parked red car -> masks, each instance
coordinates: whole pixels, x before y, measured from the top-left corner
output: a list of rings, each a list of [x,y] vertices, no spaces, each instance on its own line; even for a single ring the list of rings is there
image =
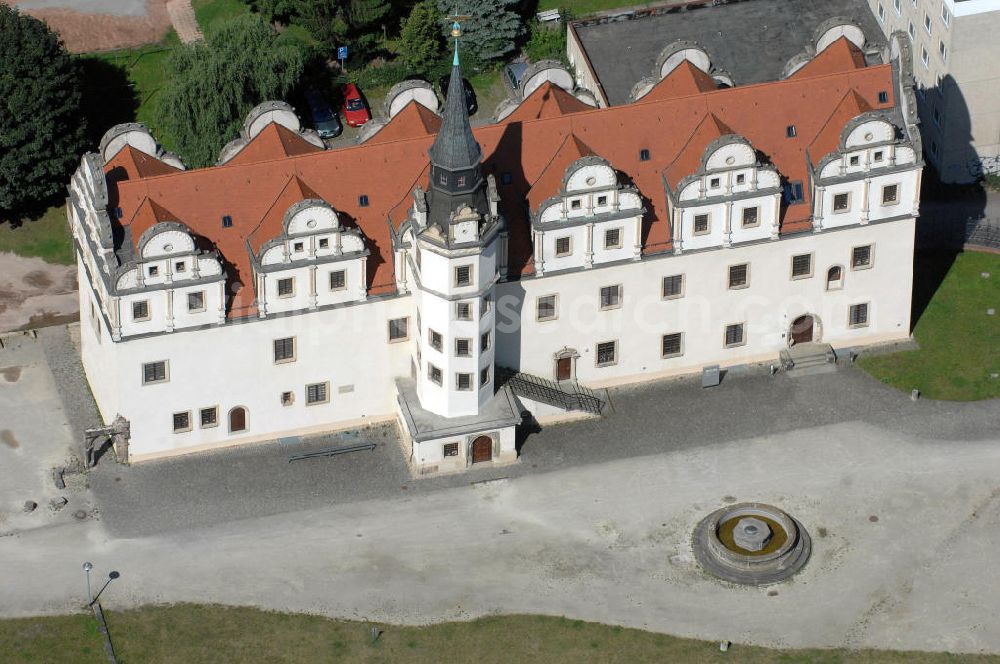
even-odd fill
[[[353,83],[348,83],[343,86],[342,91],[343,101],[342,112],[347,124],[352,127],[358,127],[368,122],[371,118],[371,114],[357,86]]]

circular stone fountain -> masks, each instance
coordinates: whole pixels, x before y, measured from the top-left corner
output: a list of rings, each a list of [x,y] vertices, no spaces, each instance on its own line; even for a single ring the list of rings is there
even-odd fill
[[[764,585],[779,582],[793,575],[804,566],[811,552],[811,540],[801,524],[781,510],[773,506],[759,503],[743,503],[725,507],[713,512],[700,522],[694,532],[692,545],[695,557],[706,572],[730,582],[753,585]]]

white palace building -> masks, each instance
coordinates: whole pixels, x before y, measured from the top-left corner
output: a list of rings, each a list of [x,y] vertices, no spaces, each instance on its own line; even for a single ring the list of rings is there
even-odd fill
[[[882,63],[867,64],[849,29],[834,27],[814,45],[814,57],[777,82],[722,89],[702,67],[694,45],[677,51],[650,92],[631,104],[595,109],[550,82],[538,87],[503,121],[471,129],[456,66],[440,117],[415,101],[360,145],[327,150],[280,101],[258,106],[215,167],[188,170],[140,125],[121,125],[107,133],[97,153],[86,154],[72,180],[68,205],[79,265],[82,364],[105,423],[120,415],[130,422],[130,458],[134,461],[245,443],[325,432],[397,419],[413,472],[439,472],[516,461],[515,430],[527,410],[542,419],[560,410],[512,387],[516,380],[578,396],[593,388],[777,359],[791,344],[822,342],[839,350],[909,337],[913,244],[922,166],[906,40],[895,37]]]

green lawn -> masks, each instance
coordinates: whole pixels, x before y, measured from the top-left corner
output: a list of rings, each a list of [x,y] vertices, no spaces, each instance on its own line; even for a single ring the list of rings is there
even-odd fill
[[[777,650],[735,645],[726,654],[719,651],[718,644],[562,618],[522,615],[489,617],[473,621],[418,627],[378,626],[385,631],[374,644],[371,639],[371,624],[352,621],[335,621],[313,616],[264,612],[252,609],[193,605],[179,605],[105,614],[117,655],[125,664],[252,664],[256,663],[319,664],[327,662],[424,664],[475,662],[479,664],[522,662],[541,664],[596,662],[603,664],[659,662],[760,664],[777,662],[811,664],[857,663],[874,664],[905,663],[909,664],[984,663],[998,660],[989,657],[890,651],[804,650]],[[14,662],[58,662],[62,664],[97,664],[107,661],[94,619],[88,615],[65,616],[0,621],[0,650]]]
[[[11,252],[30,257],[39,257],[51,263],[70,265],[75,261],[71,235],[69,230],[64,206],[55,206],[46,211],[43,216],[35,220],[24,220],[21,226],[13,228],[7,224],[0,224],[0,252]]]
[[[922,298],[931,297],[926,309],[919,318],[913,333],[921,349],[888,355],[859,358],[859,363],[867,372],[886,383],[906,391],[916,388],[927,398],[961,401],[1000,397],[1000,378],[991,378],[990,373],[1000,373],[1000,255],[974,252],[957,255],[940,286],[932,295],[926,291],[933,288],[934,277],[922,279],[922,272],[933,275],[947,267],[939,262],[948,259],[917,257],[915,272],[915,300],[918,309]],[[990,307],[999,312],[991,316],[986,313]]]
[[[615,9],[629,8],[638,6],[664,4],[664,0],[643,2],[642,0],[539,0],[537,7],[538,12],[554,9],[564,9],[569,11],[573,17],[579,18],[587,14]]]
[[[247,3],[241,0],[192,0],[192,5],[194,9],[196,18],[203,31],[210,29],[215,23],[229,19],[249,11]]]

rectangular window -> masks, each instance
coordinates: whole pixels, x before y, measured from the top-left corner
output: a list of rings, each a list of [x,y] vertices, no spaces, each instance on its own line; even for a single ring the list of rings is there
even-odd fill
[[[329,247],[329,239],[327,238],[320,238],[318,241],[318,247],[321,249],[325,249]]]
[[[441,351],[443,342],[441,334],[429,328],[428,333],[429,342],[430,346],[436,350]]]
[[[921,49],[921,60],[926,68],[929,64],[929,56],[926,48],[922,46]]]
[[[567,256],[571,254],[571,239],[568,235],[567,237],[561,237],[556,239],[555,244],[555,252],[557,257]]]
[[[218,407],[200,408],[200,424],[201,428],[208,428],[217,426],[218,422]]]
[[[897,15],[901,15],[901,9],[900,0],[893,0],[894,6],[895,11]]]
[[[159,361],[143,364],[143,384],[152,384],[166,382],[168,378],[166,361]]]
[[[472,265],[465,265],[455,267],[455,286],[467,286],[472,284]]]
[[[751,207],[749,208],[744,208],[742,214],[742,226],[745,228],[757,226],[759,222],[759,211],[758,207]]]
[[[882,187],[882,205],[895,205],[898,201],[898,185],[894,184]]]
[[[470,391],[472,388],[472,379],[473,375],[469,373],[456,373],[456,390],[461,391]]]
[[[159,270],[158,266],[149,266],[148,269],[148,276],[153,277],[158,276]]]
[[[670,333],[662,336],[661,345],[661,356],[664,358],[680,356],[683,352],[682,341],[683,337],[682,333]]]
[[[488,366],[481,369],[480,374],[480,387],[486,386],[489,382],[490,378],[490,369]]]
[[[795,125],[788,125],[786,128],[786,137],[791,138],[796,137],[797,131]]]
[[[600,288],[600,309],[605,310],[619,307],[621,303],[622,289],[622,285],[615,285]]]
[[[369,198],[367,195],[363,194],[359,196],[359,206],[361,207],[365,207],[369,206]]]
[[[792,279],[797,279],[810,277],[813,275],[812,264],[812,254],[797,255],[792,257],[791,273]]]
[[[458,302],[456,305],[456,319],[462,321],[468,321],[472,320],[472,304],[469,302]]]
[[[605,341],[597,344],[596,353],[596,363],[598,367],[613,365],[617,362],[617,341]]]
[[[438,385],[442,385],[443,381],[441,369],[436,366],[432,364],[428,363],[428,377],[430,380]]]
[[[480,316],[484,316],[490,312],[492,307],[492,299],[490,295],[485,295],[481,301],[480,312]]]
[[[639,157],[640,161],[646,161],[650,160],[650,151],[644,148],[640,150]]]
[[[718,177],[712,177],[709,182],[709,187],[712,189],[718,189],[721,185],[721,179]]]
[[[851,265],[852,269],[863,269],[870,268],[872,264],[872,245],[866,245],[864,246],[854,247],[852,250]]]
[[[296,252],[300,252],[304,251],[304,243],[302,242],[295,242],[293,245],[293,251]]]
[[[947,60],[947,50],[946,46],[943,41],[939,41],[939,53],[942,59],[943,60]]]
[[[459,444],[457,442],[444,444],[443,449],[443,457],[457,457],[459,453]]]
[[[950,17],[951,19],[950,13],[947,8],[944,4],[942,4],[941,13],[941,17],[943,22],[945,26],[950,26]]]
[[[273,343],[273,347],[274,363],[280,363],[295,361],[295,337],[275,339]]]
[[[728,276],[728,288],[732,289],[745,288],[748,284],[749,264],[738,264],[729,267]]]
[[[224,228],[228,228],[232,227],[233,223],[232,217],[230,215],[226,215],[222,217],[222,225]]]
[[[697,214],[694,218],[694,235],[702,235],[710,232],[710,219],[709,214]]]
[[[833,213],[843,213],[849,211],[849,206],[850,198],[849,193],[839,193],[834,195],[833,200]]]
[[[191,431],[191,424],[190,411],[189,411],[174,413],[173,416],[173,429],[174,433]]]
[[[849,311],[849,327],[855,328],[860,327],[864,327],[868,325],[868,303],[863,303],[861,304],[851,305]]]
[[[329,272],[329,285],[331,291],[337,291],[346,289],[346,270],[337,270]]]
[[[456,187],[465,187],[466,185],[466,176],[462,175],[458,176],[457,177]]]
[[[908,33],[911,39],[911,41],[915,40],[916,36],[916,33],[915,28],[912,22],[910,22],[908,26]]]
[[[849,159],[849,165],[853,167],[859,166],[860,164],[860,156],[856,155],[852,155]]]
[[[481,345],[480,343],[481,352],[485,352],[490,348],[491,336],[490,332],[488,331],[481,334]]]
[[[189,312],[200,312],[205,310],[205,294],[203,290],[198,292],[188,293],[187,298],[187,306]]]
[[[290,391],[285,391],[281,393],[280,401],[282,406],[287,407],[293,405],[294,401],[294,393]]]
[[[579,199],[574,199],[570,201],[570,209],[573,210],[577,210],[581,209],[582,205],[581,200]]]
[[[323,383],[310,384],[306,386],[306,405],[313,405],[325,403],[329,402],[329,384],[325,382]]]
[[[671,299],[678,298],[683,296],[683,289],[684,279],[683,275],[671,275],[663,278],[662,287],[662,297],[665,299]]]
[[[279,297],[291,297],[294,293],[294,277],[280,278],[277,283],[277,293]]]
[[[396,342],[408,339],[408,317],[392,319],[388,320],[388,337],[390,342]]]
[[[621,233],[620,227],[615,229],[609,229],[605,231],[604,242],[605,249],[621,248],[622,244]]]
[[[459,338],[455,340],[455,354],[459,357],[471,357],[471,340],[466,338]]]
[[[880,149],[879,151],[875,151],[873,154],[873,161],[876,162],[882,162],[883,160],[883,154],[884,154]]]
[[[134,321],[145,321],[150,319],[149,306],[148,301],[144,300],[142,301],[134,301],[132,304],[132,316]]]
[[[738,323],[736,324],[731,324],[726,326],[725,331],[724,345],[728,348],[743,345],[745,342],[744,323]]]
[[[186,262],[180,261],[175,263],[174,270],[178,273],[182,273],[186,272]]]
[[[556,295],[545,295],[537,298],[536,311],[536,320],[543,321],[553,320],[557,318],[556,305]]]
[[[597,201],[596,205],[599,207],[602,207],[607,205],[607,195],[601,195],[597,197]]]
[[[927,33],[929,36],[932,32],[932,23],[931,19],[929,15],[925,13],[924,16],[924,26]]]
[[[804,194],[802,182],[798,181],[787,183],[784,187],[784,195],[785,203],[789,205],[801,203],[804,201]]]
[[[745,174],[741,173],[736,175],[736,184],[739,185],[743,185],[745,182]]]

